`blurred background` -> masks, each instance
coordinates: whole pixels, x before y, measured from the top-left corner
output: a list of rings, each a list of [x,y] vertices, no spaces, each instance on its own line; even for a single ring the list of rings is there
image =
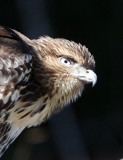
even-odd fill
[[[96,72],[98,76],[98,81],[95,87],[87,86],[81,98],[71,106],[66,107],[63,111],[53,117],[47,122],[38,127],[25,130],[19,137],[10,147],[0,160],[120,160],[123,156],[123,87],[123,55],[121,52],[122,43],[121,35],[123,38],[123,18],[122,20],[123,13],[122,0],[78,0],[21,0],[0,0],[0,24],[18,30],[30,38],[37,38],[43,35],[48,35],[52,37],[60,37],[75,41],[87,46],[90,52],[94,55],[96,62]]]

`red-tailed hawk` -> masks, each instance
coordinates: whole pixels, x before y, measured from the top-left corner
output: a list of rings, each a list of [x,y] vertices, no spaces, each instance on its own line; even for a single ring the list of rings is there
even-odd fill
[[[95,62],[93,57],[85,46],[83,46],[74,42],[63,39],[58,38],[54,39],[49,37],[41,37],[36,40],[31,40],[26,37],[20,33],[16,31],[6,27],[0,26],[0,157],[5,152],[8,147],[26,127],[36,126],[40,124],[47,119],[54,113],[58,111],[66,105],[80,96],[83,90],[86,83],[92,83],[93,85],[96,83],[97,77],[93,70],[95,66]]]

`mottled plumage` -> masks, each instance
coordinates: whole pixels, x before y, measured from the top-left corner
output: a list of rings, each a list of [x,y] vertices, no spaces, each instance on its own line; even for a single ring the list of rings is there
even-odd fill
[[[86,83],[91,83],[95,84],[97,79],[96,75],[93,71],[95,66],[95,62],[93,57],[85,46],[83,46],[74,42],[63,39],[55,39],[48,37],[41,37],[36,40],[31,40],[26,37],[20,33],[16,31],[6,27],[0,26],[0,157],[5,152],[8,147],[25,128],[38,125],[50,117],[54,113],[60,110],[61,108],[77,98],[82,92]]]

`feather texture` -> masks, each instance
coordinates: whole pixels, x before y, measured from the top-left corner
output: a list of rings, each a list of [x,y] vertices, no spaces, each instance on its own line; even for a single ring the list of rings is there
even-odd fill
[[[38,125],[49,118],[53,114],[57,112],[72,101],[77,99],[78,96],[81,96],[85,83],[91,83],[95,84],[96,80],[96,74],[92,71],[95,66],[95,62],[93,57],[86,47],[81,45],[74,42],[63,39],[55,39],[48,37],[41,37],[36,40],[31,40],[26,37],[20,33],[16,31],[6,27],[0,26],[0,158],[9,146],[18,136],[24,129],[29,127]]]
[[[21,41],[19,37],[13,31],[9,32],[9,31],[2,27],[0,27],[0,156],[3,154],[8,147],[21,132],[24,128],[18,128],[20,127],[13,124],[17,122],[10,122],[11,110],[13,108],[20,97],[20,93],[21,89],[25,86],[28,81],[30,77],[31,68],[32,64],[32,55],[30,54],[30,50],[28,50],[28,47],[23,48],[21,45]]]

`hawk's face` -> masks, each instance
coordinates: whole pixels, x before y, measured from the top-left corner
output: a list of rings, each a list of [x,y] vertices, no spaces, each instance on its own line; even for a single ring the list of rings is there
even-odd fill
[[[95,62],[93,57],[85,46],[81,46],[80,44],[76,44],[76,43],[61,39],[53,39],[48,37],[44,38],[44,37],[39,39],[38,43],[41,43],[41,49],[39,50],[45,50],[45,52],[40,52],[41,54],[37,55],[40,57],[42,64],[40,70],[41,68],[40,74],[41,82],[43,79],[43,84],[47,85],[47,90],[49,90],[49,95],[54,98],[55,95],[56,99],[55,97],[56,102],[58,100],[59,105],[63,103],[64,105],[64,101],[68,102],[75,99],[80,95],[81,95],[82,91],[84,88],[84,84],[88,83],[92,83],[93,85],[96,83],[97,77],[93,70],[95,66]]]

